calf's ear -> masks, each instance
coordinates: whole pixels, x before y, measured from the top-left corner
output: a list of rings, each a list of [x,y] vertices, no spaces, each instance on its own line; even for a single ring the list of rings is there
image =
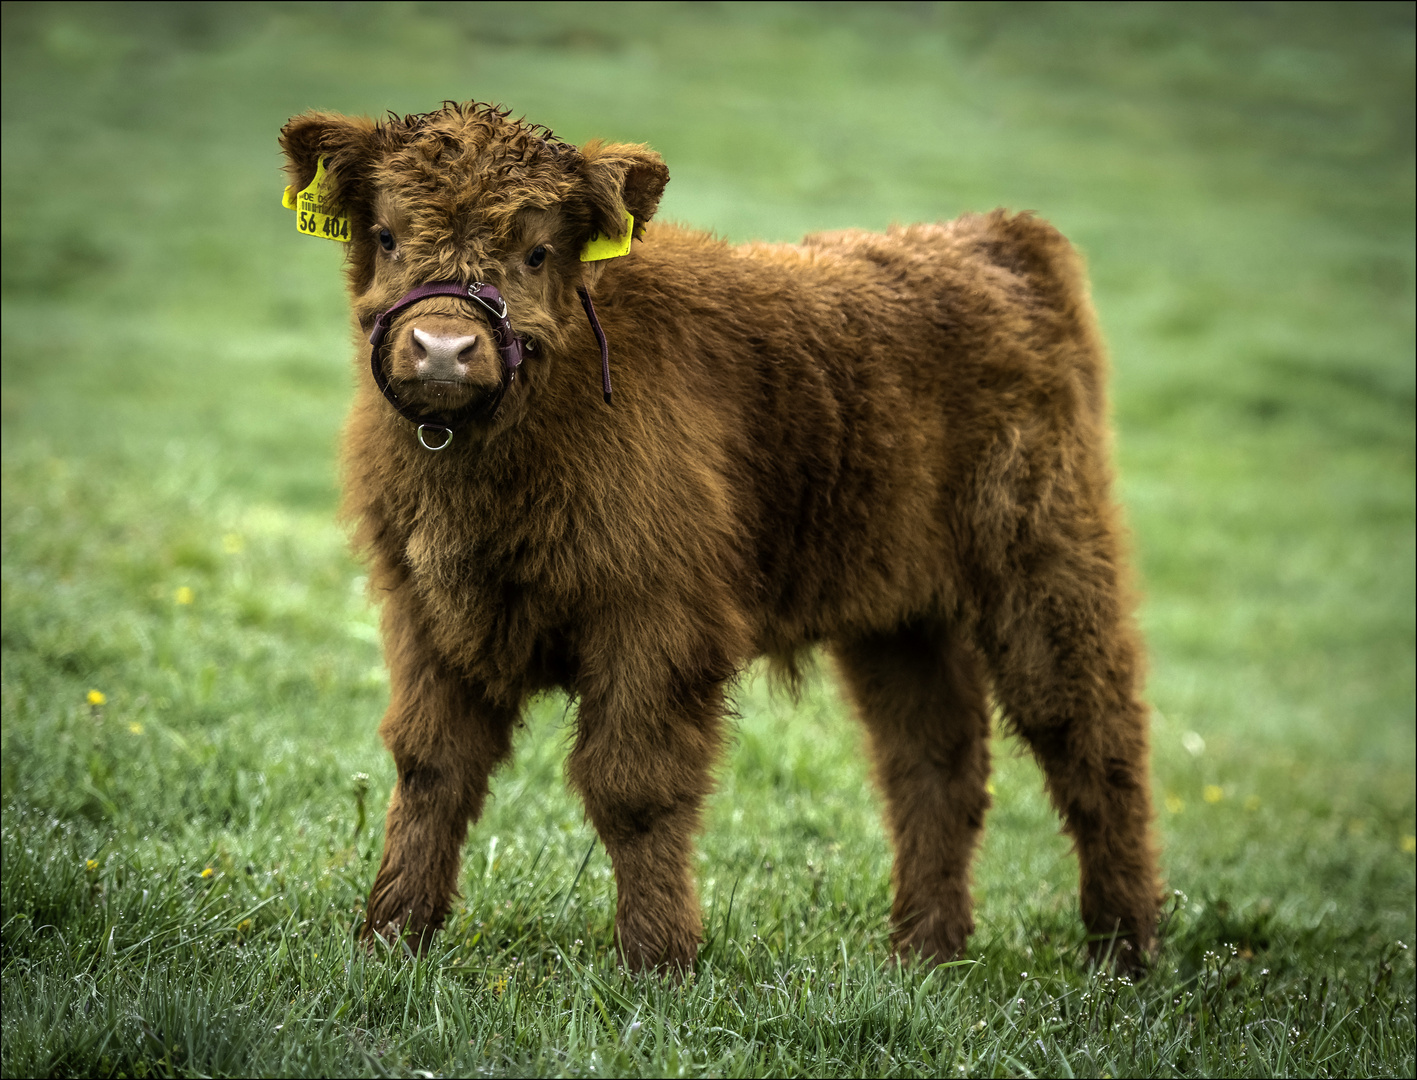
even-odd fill
[[[312,110],[294,117],[281,129],[279,142],[286,157],[285,170],[293,187],[298,191],[308,186],[315,176],[320,157],[327,160],[327,173],[339,191],[361,178],[373,156],[377,128],[373,120],[362,117],[348,117],[339,114]]]
[[[607,144],[594,139],[581,148],[585,196],[591,207],[593,230],[612,236],[622,236],[625,210],[633,215],[635,234],[639,235],[643,225],[653,217],[669,178],[667,166],[656,152],[641,144]]]

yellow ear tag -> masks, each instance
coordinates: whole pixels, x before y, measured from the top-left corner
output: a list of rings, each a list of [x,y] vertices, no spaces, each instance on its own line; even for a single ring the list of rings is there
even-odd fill
[[[350,230],[348,218],[341,215],[339,207],[321,195],[320,190],[326,178],[325,160],[321,158],[318,163],[316,173],[310,184],[297,194],[291,186],[286,186],[281,205],[297,211],[297,230],[302,234],[321,237],[345,243],[351,242]]]
[[[617,238],[608,237],[599,232],[594,233],[582,248],[579,258],[583,262],[599,261],[623,256],[629,253],[633,234],[634,218],[627,210],[625,214],[625,225],[623,235]]]

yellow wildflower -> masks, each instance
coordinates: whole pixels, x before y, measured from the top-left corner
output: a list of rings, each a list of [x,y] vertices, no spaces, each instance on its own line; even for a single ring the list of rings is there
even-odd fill
[[[208,879],[212,877],[214,873],[214,869],[211,866],[207,867],[201,872],[200,877],[204,879]]]
[[[85,865],[86,871],[92,873],[97,871],[99,864],[96,859],[87,859]]]
[[[1417,836],[1411,835],[1405,835],[1401,841],[1401,848],[1405,853],[1410,854],[1417,853]]]
[[[990,780],[986,782],[986,792],[991,796],[997,793],[994,781]]]
[[[1172,814],[1179,814],[1185,809],[1185,803],[1181,798],[1173,793],[1168,793],[1164,799],[1165,806],[1168,812]]]
[[[1225,795],[1223,788],[1218,785],[1210,784],[1203,787],[1203,798],[1206,803],[1210,804],[1214,804],[1218,803],[1224,799]]]
[[[190,605],[194,599],[194,592],[189,586],[182,586],[175,591],[174,598],[176,603],[180,605]]]
[[[244,934],[250,931],[252,924],[252,920],[248,918],[242,920],[236,927],[238,933]]]
[[[139,735],[143,733],[143,726],[137,722],[130,722],[128,725],[128,730],[135,735]]]
[[[88,704],[92,706],[101,706],[106,704],[106,695],[102,692],[96,689],[90,689],[86,695]]]

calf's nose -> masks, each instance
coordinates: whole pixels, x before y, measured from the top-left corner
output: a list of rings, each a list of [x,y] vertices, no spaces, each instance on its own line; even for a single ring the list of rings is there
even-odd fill
[[[433,334],[416,327],[412,331],[417,373],[420,378],[428,380],[462,380],[468,376],[468,363],[473,360],[477,335],[454,336]]]

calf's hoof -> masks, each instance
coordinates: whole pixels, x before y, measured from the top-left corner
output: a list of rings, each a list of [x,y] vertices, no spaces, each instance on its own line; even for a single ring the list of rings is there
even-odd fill
[[[1128,934],[1118,934],[1105,937],[1092,937],[1088,943],[1089,964],[1095,967],[1110,970],[1120,976],[1125,976],[1134,980],[1143,977],[1150,970],[1156,954],[1156,943],[1150,935],[1144,937]]]
[[[893,933],[892,948],[900,960],[931,964],[947,963],[964,958],[967,940],[975,928],[971,919],[951,919],[938,915],[920,917]]]
[[[433,909],[431,905],[412,902],[397,902],[389,889],[380,890],[377,885],[369,900],[364,924],[360,932],[360,939],[372,949],[382,942],[398,948],[402,943],[419,955],[426,952],[431,945],[434,935],[442,926],[446,914]]]
[[[422,955],[428,951],[438,927],[416,923],[410,918],[395,918],[377,925],[367,919],[361,929],[359,938],[370,952],[382,951],[385,946],[401,952],[404,945],[416,955]]]
[[[673,937],[668,942],[650,937],[640,937],[634,940],[622,933],[617,933],[617,945],[622,963],[632,973],[666,977],[674,981],[680,981],[694,967],[699,943],[696,938]]]

